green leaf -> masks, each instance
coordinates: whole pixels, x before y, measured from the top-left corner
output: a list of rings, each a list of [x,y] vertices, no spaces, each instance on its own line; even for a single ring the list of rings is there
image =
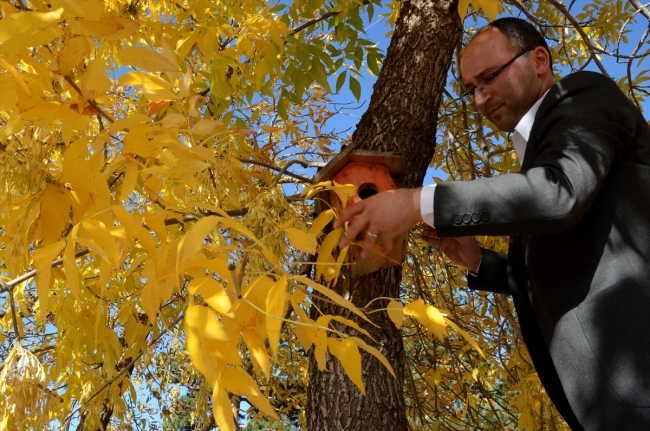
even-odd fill
[[[379,69],[377,61],[377,59],[374,53],[370,51],[368,51],[367,56],[367,63],[369,70],[376,76],[380,75],[379,74]]]
[[[287,120],[287,113],[285,104],[284,100],[286,100],[282,97],[281,96],[278,100],[277,107],[277,111],[280,116],[283,120]]]
[[[345,81],[347,74],[346,70],[345,72],[344,70],[338,77],[336,83],[336,93],[339,93]]]
[[[360,84],[358,80],[351,76],[349,80],[349,87],[354,96],[357,100],[358,101],[360,100],[361,92],[361,88]]]

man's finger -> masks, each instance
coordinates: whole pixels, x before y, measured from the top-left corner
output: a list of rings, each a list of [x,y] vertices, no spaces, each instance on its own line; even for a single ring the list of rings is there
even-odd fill
[[[341,239],[339,243],[339,247],[343,248],[356,239],[359,235],[366,227],[370,223],[361,215],[354,220],[354,222],[348,224],[347,229],[345,236]]]
[[[344,212],[341,215],[335,222],[333,226],[336,228],[342,227],[345,223],[351,220],[354,216],[363,212],[364,208],[364,202],[362,201],[354,204],[346,208]]]
[[[368,258],[370,255],[372,250],[378,239],[379,235],[379,231],[376,226],[374,232],[371,224],[364,234],[364,240],[363,249],[361,253],[361,258]]]

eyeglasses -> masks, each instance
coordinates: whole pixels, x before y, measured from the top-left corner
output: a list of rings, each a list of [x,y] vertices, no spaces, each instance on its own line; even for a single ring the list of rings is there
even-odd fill
[[[482,79],[475,85],[459,96],[467,103],[474,103],[474,95],[476,88],[483,93],[485,93],[485,89],[494,83],[499,74],[520,57],[527,52],[533,50],[534,48],[530,47],[524,49],[519,52],[510,60],[498,69],[492,73],[486,76]]]

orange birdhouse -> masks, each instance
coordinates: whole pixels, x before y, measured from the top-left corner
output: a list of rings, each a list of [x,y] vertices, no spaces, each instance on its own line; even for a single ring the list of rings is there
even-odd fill
[[[316,182],[331,180],[339,184],[353,184],[356,188],[356,195],[352,198],[352,202],[368,198],[378,193],[398,188],[401,184],[405,166],[405,158],[399,155],[383,153],[362,151],[344,151],[316,174],[315,178]],[[384,256],[374,252],[369,258],[364,259],[360,255],[365,232],[350,247],[347,257],[347,264],[350,265],[349,273],[352,278],[377,271],[383,268],[401,264],[405,257],[406,249],[407,233],[403,234],[396,238],[390,255]],[[318,212],[325,207],[335,207],[341,213],[346,209],[335,193],[326,192],[321,195],[321,200],[317,205]]]

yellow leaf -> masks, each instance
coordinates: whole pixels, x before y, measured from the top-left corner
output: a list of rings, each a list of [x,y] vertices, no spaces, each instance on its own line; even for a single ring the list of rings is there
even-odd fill
[[[270,378],[270,361],[268,352],[263,340],[257,333],[249,329],[244,329],[242,333],[244,341],[246,344],[257,375],[261,376],[262,370],[267,378]]]
[[[161,31],[158,35],[158,40],[162,49],[162,53],[171,63],[175,65],[177,69],[180,69],[179,61],[174,49],[171,46],[167,40],[163,36]]]
[[[172,87],[170,83],[160,77],[150,73],[135,71],[131,71],[120,76],[118,83],[122,86],[139,86],[150,89],[168,89]]]
[[[67,194],[63,189],[58,186],[53,184],[49,184],[46,189],[41,199],[41,215],[39,223],[39,230],[42,237],[44,245],[52,243],[59,239],[63,229],[68,223],[70,216],[70,202]]]
[[[116,40],[129,37],[136,33],[139,27],[139,23],[129,20],[129,19],[107,14],[103,14],[100,20],[91,20],[81,19],[77,21],[82,33],[88,36],[100,37],[109,40]]]
[[[501,0],[478,0],[485,15],[492,21],[497,18],[498,13],[502,11],[502,7]]]
[[[279,419],[278,415],[276,414],[267,397],[262,394],[257,384],[248,373],[247,373],[240,367],[228,368],[224,369],[220,377],[219,382],[229,391],[236,395],[242,396],[246,396],[247,400],[261,411],[275,419]]]
[[[336,264],[333,268],[330,268],[333,270],[333,274],[334,280],[332,285],[335,285],[339,276],[341,268],[342,268],[347,256],[348,250],[349,252],[350,245],[348,245],[339,251],[339,256],[337,257]],[[376,244],[373,248],[378,246]]]
[[[309,232],[317,236],[318,236],[327,225],[333,218],[335,214],[331,208],[322,212],[313,222]]]
[[[228,341],[229,338],[224,330],[219,324],[216,313],[207,307],[196,305],[187,308],[185,318],[185,325],[197,331],[197,334],[202,338],[210,339],[218,341]]]
[[[461,20],[464,20],[467,14],[468,8],[471,2],[471,0],[459,0],[458,5],[458,10]]]
[[[215,385],[218,367],[218,361],[207,353],[203,345],[201,338],[196,330],[188,326],[187,321],[185,323],[185,329],[187,348],[191,361],[194,366],[206,379],[210,384]]]
[[[87,64],[85,73],[81,78],[81,87],[83,96],[88,99],[92,100],[106,94],[106,93],[112,84],[106,72],[108,66],[104,59],[94,59]]]
[[[144,310],[147,315],[150,322],[155,322],[159,310],[160,304],[160,296],[158,293],[159,288],[158,284],[155,280],[151,279],[146,282],[142,288],[140,297],[143,310]]]
[[[328,326],[332,316],[326,315],[324,316],[320,316],[315,323],[322,328],[314,328],[314,336],[313,340],[314,348],[314,355],[317,361],[319,371],[325,371],[327,363],[326,359],[327,359],[326,355],[328,347],[328,342],[327,333],[325,329]]]
[[[339,361],[343,367],[344,370],[352,382],[358,387],[361,392],[365,395],[365,389],[362,378],[362,371],[361,356],[357,345],[353,340],[347,339],[340,340],[332,338],[328,338],[328,346],[330,351]]]
[[[207,277],[196,278],[188,285],[188,289],[191,294],[198,294],[214,309],[221,314],[228,314],[232,308],[232,304],[222,284],[217,281],[211,276],[205,276]]]
[[[328,282],[333,279],[334,271],[328,271],[328,269],[333,269],[332,266],[335,262],[333,257],[332,252],[337,245],[343,232],[344,231],[340,228],[332,231],[333,232],[328,233],[318,249],[317,263],[316,268],[316,279],[319,280],[323,278]]]
[[[64,76],[68,76],[74,67],[78,65],[83,59],[89,50],[89,45],[84,37],[75,37],[67,40],[65,45],[59,52],[57,56],[58,67],[59,69],[57,73],[59,73]]]
[[[106,261],[116,268],[120,267],[119,252],[115,240],[111,233],[101,221],[91,219],[89,220],[84,220],[81,224],[82,229],[90,236],[88,237],[83,236],[83,238],[89,238],[85,241],[78,237],[77,242],[80,242],[89,247],[94,251],[98,252]]]
[[[269,345],[273,353],[273,357],[277,356],[281,329],[288,298],[286,290],[287,284],[287,280],[286,276],[282,276],[271,288],[266,299],[266,327],[269,340]]]
[[[356,195],[356,187],[351,184],[340,184],[333,182],[334,185],[331,188],[332,191],[334,191],[344,207],[347,205],[348,199]]]
[[[7,16],[3,17],[0,27],[0,42],[4,42],[15,37],[23,37],[27,35],[38,33],[39,29],[43,29],[58,20],[64,12],[63,7],[44,13],[31,11],[11,14]]]
[[[395,372],[390,364],[384,355],[376,348],[369,345],[362,340],[356,337],[348,337],[352,340],[360,347],[361,347],[369,353],[376,357],[387,369],[391,374],[392,376],[396,378]]]
[[[363,319],[375,326],[353,303],[346,299],[342,297],[331,289],[324,286],[315,282],[307,277],[302,275],[299,275],[292,278],[297,281],[307,285],[318,292],[328,297],[339,305],[351,311],[356,314]]]
[[[4,74],[0,74],[0,93],[3,97],[0,97],[0,111],[8,113],[13,110],[16,106],[18,102],[18,98],[16,84],[14,81]],[[16,118],[14,121],[18,120]]]
[[[69,288],[74,297],[78,300],[80,299],[80,294],[79,271],[76,264],[75,251],[75,243],[73,239],[77,235],[78,225],[76,225],[71,232],[64,253],[63,260],[64,268]]]
[[[34,267],[38,274],[37,288],[39,303],[39,309],[38,316],[39,324],[43,324],[48,310],[49,302],[49,289],[52,266],[52,262],[59,254],[65,245],[65,241],[59,241],[57,242],[36,250],[32,255]]]
[[[16,81],[27,95],[31,97],[31,94],[29,88],[23,78],[21,74],[10,64],[4,59],[0,58],[0,66],[9,72],[10,74]]]
[[[312,254],[316,253],[317,244],[316,237],[313,233],[305,232],[296,228],[286,228],[285,231],[291,243],[291,245],[301,251]]]
[[[443,341],[447,332],[444,318],[439,311],[439,310],[432,306],[426,305],[422,299],[419,299],[408,304],[403,310],[404,315],[414,316],[419,322],[433,332],[439,340]]]
[[[121,189],[120,200],[126,200],[137,184],[138,174],[138,162],[132,157],[126,155],[126,165],[125,174]]]
[[[223,219],[217,216],[209,216],[203,218],[196,222],[182,238],[178,246],[179,251],[177,257],[179,266],[183,264],[193,255],[199,252],[203,246],[206,237],[209,232],[213,230],[216,225]]]
[[[403,309],[403,305],[397,301],[391,300],[387,307],[387,312],[389,317],[398,329],[402,328],[404,314]]]
[[[301,306],[302,299],[299,298],[306,295],[298,290],[297,290],[292,293],[291,300],[294,312],[298,318],[296,319],[293,330],[297,337],[299,342],[303,347],[308,352],[314,342],[316,335],[313,328],[305,326],[305,324],[309,325],[313,325],[315,322],[309,318]]]
[[[213,134],[216,130],[223,126],[223,122],[219,120],[209,119],[204,119],[197,122],[193,127],[194,133],[205,135],[209,135]],[[209,151],[210,155],[205,154],[205,159],[210,160],[214,158],[214,153],[210,150],[204,147],[194,147],[193,150],[203,151],[202,150]]]
[[[134,66],[143,68],[153,72],[179,72],[178,68],[168,59],[164,55],[147,48],[140,46],[134,46],[125,48],[118,52],[115,57],[116,62],[120,65],[127,66]]]
[[[235,425],[232,407],[230,400],[227,393],[220,384],[216,383],[214,386],[212,395],[213,415],[219,430],[228,431],[235,431]]]
[[[232,345],[230,341],[218,341],[207,338],[203,338],[203,345],[206,351],[215,357],[224,361],[225,363],[237,366],[242,364],[238,350]]]
[[[127,117],[119,119],[112,123],[110,129],[110,134],[115,134],[125,129],[129,129],[135,125],[152,121],[152,119],[146,115],[137,113]]]
[[[332,315],[332,320],[340,322],[345,324],[355,329],[359,332],[365,335],[374,340],[372,336],[366,330],[362,328],[355,322],[351,320],[341,317],[343,316],[338,316],[334,315],[333,317]]]

